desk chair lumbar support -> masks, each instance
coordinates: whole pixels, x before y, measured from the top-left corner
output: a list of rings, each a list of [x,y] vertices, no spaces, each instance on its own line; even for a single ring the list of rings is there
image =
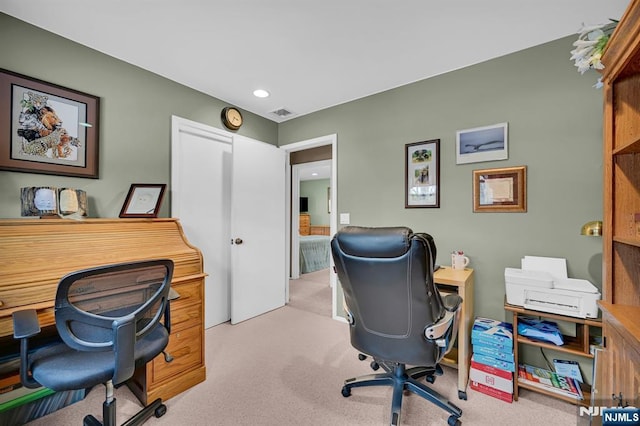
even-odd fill
[[[84,419],[84,426],[116,426],[116,400],[114,396],[114,386],[123,383],[132,377],[136,368],[143,366],[161,353],[170,358],[164,351],[168,343],[170,328],[169,290],[173,271],[173,261],[166,259],[103,266],[71,273],[62,278],[57,289],[54,312],[56,329],[62,341],[38,348],[29,348],[29,338],[38,334],[40,330],[36,310],[24,310],[13,313],[14,337],[20,340],[21,363],[20,375],[23,386],[32,388],[43,386],[58,391],[89,389],[99,384],[106,385],[106,397],[103,406],[103,423],[99,422],[93,415],[87,415]],[[166,408],[161,399],[156,399],[124,424],[130,426],[141,424],[153,415],[159,417],[165,414]]]
[[[367,386],[393,386],[393,392],[390,424],[399,425],[403,391],[410,391],[447,411],[449,425],[461,425],[462,410],[424,383],[418,381],[422,376],[431,384],[442,371],[439,363],[452,346],[456,336],[462,299],[454,294],[442,298],[434,285],[433,274],[437,248],[429,234],[414,234],[411,229],[404,227],[382,228],[367,228],[350,226],[342,229],[332,239],[331,248],[337,274],[343,289],[352,346],[360,352],[360,360],[370,355],[374,360],[371,365],[375,371],[381,366],[385,372],[345,380],[342,393],[345,397],[351,396],[351,388]]]

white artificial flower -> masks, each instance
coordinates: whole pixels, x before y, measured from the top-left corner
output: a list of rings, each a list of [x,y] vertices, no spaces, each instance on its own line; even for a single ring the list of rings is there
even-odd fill
[[[592,31],[587,34],[587,39],[591,41],[596,41],[600,39],[598,38],[605,36],[604,31],[603,33],[602,29],[598,29]]]
[[[599,77],[595,85],[591,86],[597,89],[599,89],[603,87],[602,77]]]
[[[576,48],[570,51],[571,55],[570,59],[573,60],[575,65],[580,73],[584,74],[587,70],[592,69],[600,70],[604,69],[604,65],[601,61],[603,51],[605,47],[609,37],[618,22],[616,20],[612,23],[586,26],[583,22],[582,28],[579,33],[578,39],[572,45]],[[602,82],[600,78],[594,87],[598,88],[602,87]]]
[[[608,24],[599,24],[588,26],[587,26],[583,23],[581,29],[579,33],[579,38],[582,38],[589,33],[596,30],[600,30]]]
[[[598,43],[597,42],[596,40],[589,40],[577,39],[573,44],[573,46],[580,47],[584,47],[593,46]]]

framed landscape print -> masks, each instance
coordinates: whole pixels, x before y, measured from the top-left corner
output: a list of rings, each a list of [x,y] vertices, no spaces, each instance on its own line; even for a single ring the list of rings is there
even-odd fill
[[[408,144],[405,145],[405,208],[438,208],[440,199],[439,195],[440,157],[440,139],[435,139],[427,141]]]
[[[456,140],[456,164],[461,164],[508,159],[508,123],[500,123],[498,124],[468,129],[457,131]]]
[[[0,170],[91,178],[98,178],[98,164],[99,158],[98,135],[99,98],[91,95],[8,71],[0,69]]]

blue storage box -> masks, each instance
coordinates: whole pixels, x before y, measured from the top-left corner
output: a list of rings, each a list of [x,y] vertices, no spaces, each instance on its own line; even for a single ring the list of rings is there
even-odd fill
[[[513,328],[512,324],[490,319],[480,317],[476,317],[472,330],[472,344],[478,344],[488,346],[504,352],[513,352]]]

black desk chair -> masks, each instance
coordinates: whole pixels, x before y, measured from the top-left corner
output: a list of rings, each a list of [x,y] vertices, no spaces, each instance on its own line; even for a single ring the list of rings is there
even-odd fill
[[[438,363],[451,348],[457,333],[460,307],[462,300],[458,295],[449,295],[442,298],[436,288],[433,279],[433,270],[436,257],[436,248],[432,238],[426,234],[415,234],[408,228],[366,228],[350,226],[342,229],[332,238],[331,247],[336,269],[340,283],[343,288],[352,345],[359,351],[372,357],[374,370],[381,366],[386,372],[346,380],[341,394],[346,397],[350,396],[352,388],[366,386],[393,386],[393,398],[391,412],[391,425],[399,425],[403,391],[407,390],[428,400],[449,412],[448,425],[460,425],[461,410],[437,392],[417,380],[424,376],[428,382],[433,383],[436,375],[442,375],[442,370]],[[416,366],[407,370],[406,365]]]
[[[169,339],[170,327],[170,313],[168,297],[173,270],[173,262],[169,260],[153,260],[132,263],[104,266],[71,273],[62,278],[58,286],[55,302],[55,323],[61,342],[32,350],[28,348],[28,339],[41,331],[35,310],[26,310],[13,313],[14,337],[20,340],[21,361],[20,374],[23,385],[32,388],[44,386],[55,391],[87,389],[102,383],[106,385],[106,399],[103,405],[103,424],[90,414],[84,418],[84,425],[116,426],[116,401],[113,395],[115,385],[121,384],[133,376],[135,368],[145,364],[164,351]],[[130,426],[141,424],[152,415],[160,418],[166,411],[166,406],[158,398],[124,424]],[[166,353],[164,359],[171,360]]]

